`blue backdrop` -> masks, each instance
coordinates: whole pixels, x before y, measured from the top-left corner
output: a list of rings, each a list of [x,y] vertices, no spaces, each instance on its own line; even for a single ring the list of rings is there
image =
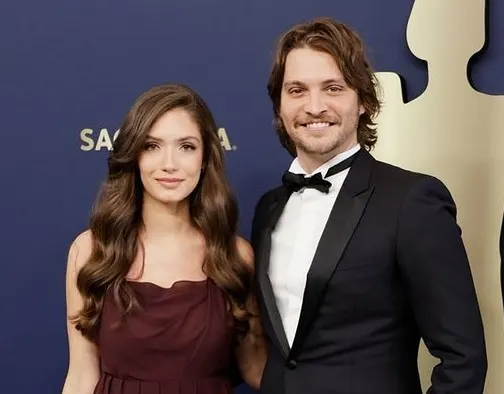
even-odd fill
[[[241,210],[241,233],[248,238],[254,204],[262,192],[277,184],[291,158],[280,147],[272,126],[272,112],[266,89],[274,42],[278,35],[293,23],[316,16],[332,16],[353,26],[367,43],[373,65],[377,71],[395,71],[404,78],[408,101],[420,95],[426,85],[426,66],[409,52],[406,42],[406,23],[414,0],[361,0],[345,1],[323,0],[265,0],[245,1],[227,0],[140,1],[126,0],[90,1],[46,0],[2,0],[0,7],[0,89],[2,186],[0,196],[1,221],[0,248],[2,314],[0,328],[0,393],[52,394],[60,392],[67,366],[64,277],[68,246],[75,235],[86,228],[90,208],[106,169],[107,146],[127,109],[140,93],[154,85],[166,82],[184,82],[195,88],[207,101],[230,142],[226,153],[229,176],[239,199]],[[469,71],[473,87],[490,94],[504,94],[504,23],[504,1],[488,0],[487,47],[474,57]]]

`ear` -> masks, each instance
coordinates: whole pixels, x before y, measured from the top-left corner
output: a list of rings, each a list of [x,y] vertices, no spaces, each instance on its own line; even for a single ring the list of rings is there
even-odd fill
[[[360,104],[359,107],[359,115],[361,115],[365,113],[365,110],[362,104]]]

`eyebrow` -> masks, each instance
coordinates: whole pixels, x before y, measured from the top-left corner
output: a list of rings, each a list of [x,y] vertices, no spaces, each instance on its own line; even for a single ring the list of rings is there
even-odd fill
[[[331,78],[325,80],[321,82],[321,85],[326,85],[334,83],[338,83],[340,84],[345,83],[344,79],[340,78]],[[284,87],[297,86],[306,86],[306,84],[302,82],[297,80],[292,80],[294,81],[288,81],[284,83]]]
[[[195,142],[200,142],[200,138],[192,136],[186,136],[188,137],[183,137],[178,139],[178,142],[184,142],[191,141],[191,140]]]
[[[192,136],[186,136],[188,137],[184,137],[177,139],[177,142],[181,143],[190,141],[192,140],[196,142],[200,142],[200,139],[196,137]],[[158,143],[163,141],[163,139],[149,135],[146,137],[146,141],[153,142],[158,142]]]
[[[159,142],[163,141],[159,138],[148,135],[146,138],[146,141],[149,141]]]

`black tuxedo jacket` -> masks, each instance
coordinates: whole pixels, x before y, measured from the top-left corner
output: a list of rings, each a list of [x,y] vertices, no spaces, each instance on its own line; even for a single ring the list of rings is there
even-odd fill
[[[409,172],[375,160],[367,151],[361,150],[350,170],[330,214],[309,270],[299,323],[292,347],[288,344],[268,273],[271,234],[290,195],[284,186],[267,192],[258,202],[253,220],[251,241],[255,250],[257,288],[264,328],[269,340],[268,359],[262,379],[261,392],[265,394],[420,394],[421,389],[417,364],[419,341],[423,338],[430,352],[442,361],[433,371],[430,394],[482,394],[487,368],[483,327],[469,265],[456,218],[456,208],[449,192],[441,182],[430,176]]]

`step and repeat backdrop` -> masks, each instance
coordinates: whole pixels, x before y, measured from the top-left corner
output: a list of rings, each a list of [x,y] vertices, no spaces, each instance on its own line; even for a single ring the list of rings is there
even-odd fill
[[[65,272],[68,247],[75,236],[87,227],[90,209],[106,170],[106,159],[123,116],[139,94],[157,84],[172,82],[187,83],[205,98],[217,120],[229,178],[241,206],[240,233],[248,239],[254,205],[263,192],[279,184],[283,172],[290,163],[291,157],[281,148],[273,128],[272,108],[266,89],[275,40],[289,25],[318,16],[331,16],[352,26],[367,44],[368,54],[380,80],[384,109],[378,119],[380,130],[375,157],[410,169],[433,174],[447,183],[459,207],[459,219],[470,258],[485,324],[489,361],[486,394],[504,393],[504,329],[499,277],[498,239],[504,204],[504,152],[504,129],[501,115],[504,111],[504,2],[497,0],[432,0],[276,1],[186,0],[177,2],[156,0],[63,1],[7,0],[0,5],[0,166],[1,172],[0,213],[1,318],[0,331],[0,359],[1,393],[18,394],[53,394],[61,391],[68,363],[65,306]],[[422,349],[419,360],[424,384],[428,384],[430,370],[436,362]],[[236,392],[244,394],[252,392],[243,385]]]

